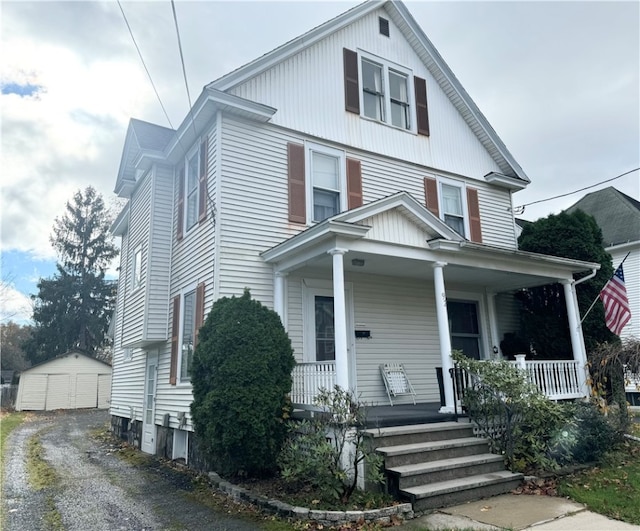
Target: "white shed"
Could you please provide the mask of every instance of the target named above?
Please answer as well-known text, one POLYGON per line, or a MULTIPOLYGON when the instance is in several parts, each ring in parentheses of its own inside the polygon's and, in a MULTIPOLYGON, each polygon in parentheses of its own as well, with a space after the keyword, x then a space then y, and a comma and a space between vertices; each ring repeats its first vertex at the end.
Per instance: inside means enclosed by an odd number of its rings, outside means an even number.
POLYGON ((111 394, 111 379, 112 369, 110 365, 77 351, 71 351, 21 372, 15 410, 42 410, 96 408, 108 408, 111 394))

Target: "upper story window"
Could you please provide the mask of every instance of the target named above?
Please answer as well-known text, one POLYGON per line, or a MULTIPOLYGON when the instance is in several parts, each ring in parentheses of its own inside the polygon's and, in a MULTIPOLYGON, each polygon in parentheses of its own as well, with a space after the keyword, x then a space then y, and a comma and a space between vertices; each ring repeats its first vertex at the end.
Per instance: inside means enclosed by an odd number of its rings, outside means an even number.
POLYGON ((426 86, 426 80, 413 75, 409 69, 365 52, 344 49, 345 110, 370 119, 422 135, 429 136, 429 129, 426 86))
POLYGON ((464 209, 462 197, 462 187, 441 183, 441 207, 443 219, 448 226, 463 236, 465 235, 465 222, 464 209))
POLYGON ((361 61, 363 106, 362 113, 366 117, 404 129, 410 130, 412 126, 410 118, 410 97, 408 87, 409 73, 400 71, 398 67, 394 68, 382 61, 375 61, 363 56, 361 61))
POLYGON ((188 230, 194 226, 197 222, 198 218, 199 190, 199 155, 197 150, 192 153, 187 162, 186 181, 186 203, 185 207, 186 211, 186 229, 188 230))
POLYGON ((307 147, 309 166, 308 170, 309 192, 307 201, 309 206, 308 210, 311 214, 310 222, 320 222, 346 209, 345 155, 342 151, 324 146, 308 143, 307 147))
POLYGON ((359 160, 352 158, 347 158, 345 152, 323 145, 307 142, 303 144, 295 143, 287 143, 288 221, 303 224, 319 222, 345 210, 360 207, 363 202, 362 179, 362 166, 359 160))
POLYGON ((184 237, 185 233, 207 218, 207 203, 206 199, 207 191, 208 145, 208 137, 204 137, 198 147, 194 148, 185 159, 184 164, 179 166, 178 170, 177 187, 178 191, 177 210, 176 237, 178 241, 184 237))
POLYGON ((425 205, 429 211, 462 236, 474 242, 482 243, 482 232, 479 203, 478 190, 467 185, 463 182, 442 178, 424 177, 425 205))
POLYGON ((142 286, 142 248, 140 247, 135 250, 132 266, 132 289, 136 289, 142 286))

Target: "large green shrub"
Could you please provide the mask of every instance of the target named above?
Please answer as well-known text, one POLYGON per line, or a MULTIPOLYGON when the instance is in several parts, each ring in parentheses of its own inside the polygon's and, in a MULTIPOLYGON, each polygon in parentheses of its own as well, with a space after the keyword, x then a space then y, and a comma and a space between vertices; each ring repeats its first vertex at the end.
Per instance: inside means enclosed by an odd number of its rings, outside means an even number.
POLYGON ((241 297, 223 298, 216 301, 199 333, 199 341, 194 354, 191 376, 194 398, 191 408, 195 428, 205 450, 220 473, 228 475, 242 475, 259 476, 275 470, 277 457, 286 434, 286 428, 283 417, 291 387, 291 372, 295 364, 291 343, 277 314, 252 298, 247 289, 241 297))

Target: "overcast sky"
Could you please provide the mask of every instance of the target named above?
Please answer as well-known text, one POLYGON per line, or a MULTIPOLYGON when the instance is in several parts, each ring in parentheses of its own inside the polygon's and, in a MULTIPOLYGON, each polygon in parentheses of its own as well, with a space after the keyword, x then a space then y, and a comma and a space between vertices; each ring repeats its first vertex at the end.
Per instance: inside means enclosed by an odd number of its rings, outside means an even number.
MULTIPOLYGON (((408 2, 407 7, 533 182, 515 196, 518 206, 566 193, 615 177, 640 165, 640 4, 636 2, 408 2)), ((135 49, 117 2, 11 2, 1 1, 1 72, 2 278, 10 287, 3 295, 3 315, 22 321, 30 312, 26 294, 36 292, 37 278, 51 276, 56 257, 48 241, 53 223, 75 191, 92 184, 110 204, 129 117, 169 126, 135 49)), ((176 10, 192 102, 205 84, 358 4, 358 2, 190 2, 176 1, 176 10)), ((138 2, 122 1, 123 9, 173 126, 177 127, 189 110, 170 1, 138 2)), ((527 207, 521 217, 531 220, 562 210, 588 192, 527 207)), ((640 176, 636 172, 590 191, 611 185, 640 200, 640 176)))

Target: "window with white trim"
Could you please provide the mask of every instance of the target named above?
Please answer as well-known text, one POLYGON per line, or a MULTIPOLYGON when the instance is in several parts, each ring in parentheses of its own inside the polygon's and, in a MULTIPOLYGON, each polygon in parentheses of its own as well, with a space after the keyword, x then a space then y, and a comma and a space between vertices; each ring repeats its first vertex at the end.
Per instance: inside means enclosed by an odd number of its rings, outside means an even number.
POLYGON ((397 65, 392 64, 379 58, 365 56, 361 51, 361 59, 360 64, 362 84, 362 115, 369 118, 406 130, 412 130, 413 126, 411 122, 412 93, 409 89, 409 83, 411 76, 411 72, 397 65))
POLYGON ((479 320, 479 315, 478 302, 474 301, 460 300, 447 300, 447 306, 452 350, 461 350, 464 355, 470 358, 479 360, 483 358, 481 332, 479 320))
POLYGON ((188 158, 186 163, 185 180, 185 210, 186 230, 190 229, 198 222, 199 208, 199 162, 200 158, 198 149, 195 149, 188 158))
POLYGON ((196 294, 196 290, 194 289, 184 294, 182 308, 182 320, 179 363, 180 365, 179 372, 181 382, 190 381, 190 373, 194 350, 195 328, 196 294))
POLYGON ((461 186, 456 186, 444 183, 441 183, 441 191, 440 195, 441 201, 441 214, 445 223, 451 228, 463 236, 465 235, 465 221, 462 188, 461 186))
POLYGON ((307 187, 309 191, 307 200, 310 222, 320 222, 346 209, 345 153, 342 151, 324 146, 308 143, 307 148, 308 171, 307 180, 311 185, 307 187))
POLYGON ((137 289, 142 286, 142 248, 140 247, 135 250, 132 265, 132 288, 133 290, 137 289))

